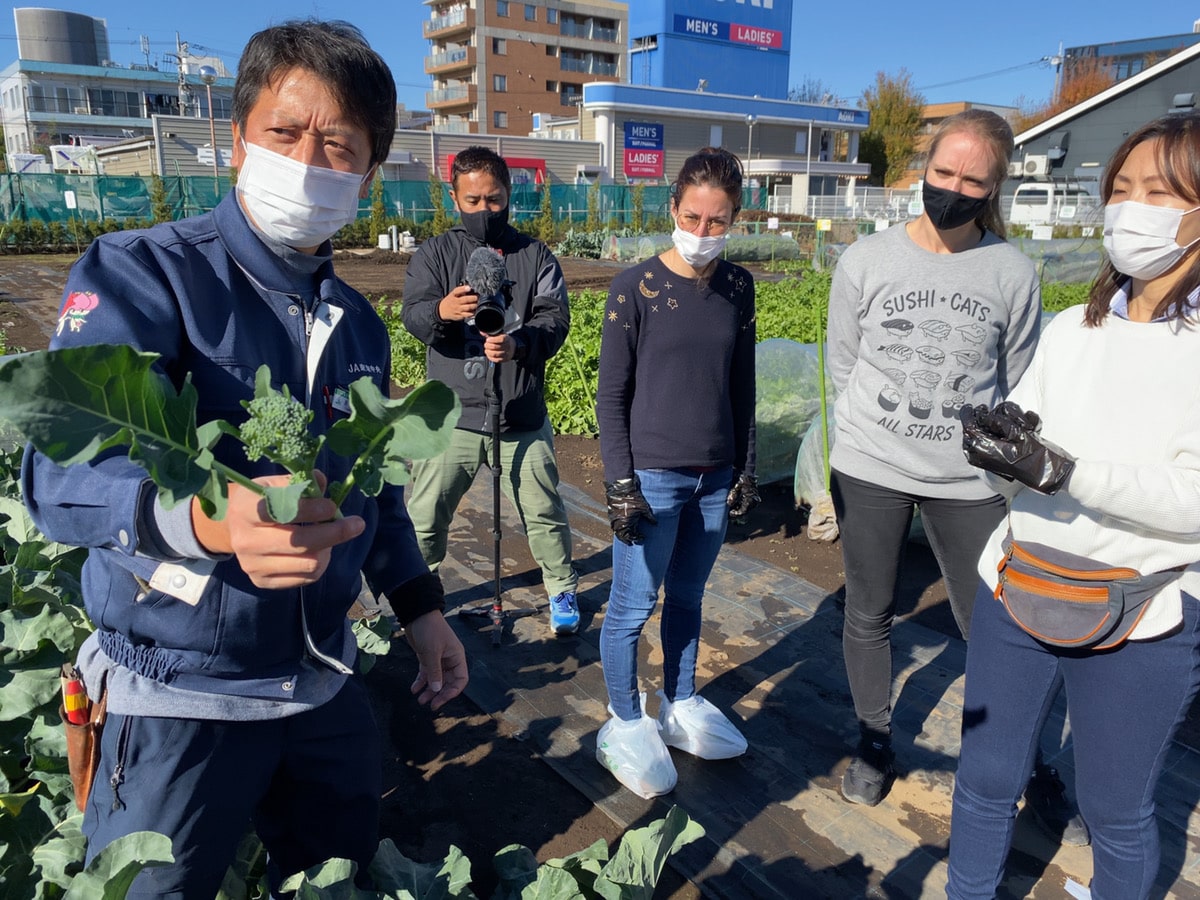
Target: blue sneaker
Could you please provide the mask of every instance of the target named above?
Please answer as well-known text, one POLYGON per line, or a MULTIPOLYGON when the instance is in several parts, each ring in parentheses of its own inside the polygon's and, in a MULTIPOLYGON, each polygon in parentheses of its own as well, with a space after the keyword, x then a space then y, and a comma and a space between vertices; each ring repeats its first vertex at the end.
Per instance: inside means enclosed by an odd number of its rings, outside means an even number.
POLYGON ((549 602, 550 612, 550 624, 553 631, 558 635, 574 634, 578 630, 580 618, 575 592, 571 591, 565 591, 551 597, 549 602))

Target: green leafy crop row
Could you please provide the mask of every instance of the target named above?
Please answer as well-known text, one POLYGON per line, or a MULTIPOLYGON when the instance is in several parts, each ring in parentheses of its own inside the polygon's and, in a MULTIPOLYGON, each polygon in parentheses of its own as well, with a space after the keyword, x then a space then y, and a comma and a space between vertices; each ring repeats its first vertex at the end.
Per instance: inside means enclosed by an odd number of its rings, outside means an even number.
MULTIPOLYGON (((599 433, 594 411, 604 307, 608 295, 602 290, 586 290, 570 294, 571 328, 566 344, 547 366, 545 397, 555 433, 594 435, 599 433)), ((759 280, 756 284, 757 339, 785 338, 800 343, 816 343, 823 331, 832 277, 831 269, 817 270, 809 267, 778 281, 759 280)), ((400 303, 382 299, 378 308, 389 328, 393 349, 392 375, 397 384, 407 387, 420 384, 425 378, 425 347, 405 330, 400 318, 400 303)), ((1044 310, 1055 312, 1086 301, 1088 285, 1047 282, 1042 288, 1044 310)))

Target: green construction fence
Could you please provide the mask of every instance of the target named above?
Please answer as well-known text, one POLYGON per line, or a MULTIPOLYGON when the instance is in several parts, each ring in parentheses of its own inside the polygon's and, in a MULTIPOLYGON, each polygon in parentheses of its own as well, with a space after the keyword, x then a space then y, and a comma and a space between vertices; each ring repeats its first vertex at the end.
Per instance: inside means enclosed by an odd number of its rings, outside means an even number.
MULTIPOLYGON (((154 179, 150 177, 55 174, 0 174, 0 220, 68 224, 74 220, 91 221, 154 220, 154 179), (73 208, 67 201, 74 197, 73 208)), ((589 221, 589 204, 597 204, 593 219, 602 227, 633 227, 658 217, 668 216, 669 190, 667 186, 589 185, 555 184, 548 187, 554 217, 559 223, 583 225, 589 221)), ((203 176, 162 176, 160 205, 170 210, 169 218, 178 219, 210 210, 231 187, 229 177, 203 176)), ((383 200, 387 217, 404 219, 420 225, 434 217, 429 181, 384 181, 383 200)), ((515 221, 541 216, 544 186, 514 185, 510 201, 511 215, 515 221)), ((443 185, 443 207, 453 213, 447 186, 443 185)), ((742 208, 756 208, 753 197, 747 188, 742 208)), ((360 218, 369 214, 372 202, 369 198, 360 204, 360 218)))

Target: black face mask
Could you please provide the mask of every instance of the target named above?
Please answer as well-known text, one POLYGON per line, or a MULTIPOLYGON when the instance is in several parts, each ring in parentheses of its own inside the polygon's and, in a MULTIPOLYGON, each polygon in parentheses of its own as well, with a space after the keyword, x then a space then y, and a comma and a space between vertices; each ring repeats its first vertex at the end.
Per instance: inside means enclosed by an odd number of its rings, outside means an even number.
POLYGON ((463 227, 476 239, 489 246, 495 246, 506 231, 509 219, 509 208, 507 204, 502 210, 492 211, 485 208, 476 212, 460 212, 460 217, 463 227))
POLYGON ((968 196, 958 192, 934 186, 927 181, 923 183, 922 196, 925 212, 938 230, 950 230, 961 226, 978 218, 989 207, 990 195, 978 198, 968 196))

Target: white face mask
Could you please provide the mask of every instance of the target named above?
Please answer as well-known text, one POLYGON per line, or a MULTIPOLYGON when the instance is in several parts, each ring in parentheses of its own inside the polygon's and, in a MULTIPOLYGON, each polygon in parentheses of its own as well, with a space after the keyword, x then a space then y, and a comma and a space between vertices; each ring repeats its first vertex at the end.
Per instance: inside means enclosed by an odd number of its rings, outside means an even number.
POLYGON ((305 164, 243 140, 245 159, 238 173, 237 188, 245 209, 257 227, 271 239, 292 247, 307 248, 318 246, 357 217, 360 190, 366 176, 305 164))
POLYGON ((1150 280, 1171 269, 1197 241, 1181 246, 1175 242, 1183 216, 1200 208, 1188 210, 1156 206, 1133 201, 1123 201, 1105 206, 1105 217, 1103 245, 1109 259, 1118 272, 1140 280, 1150 280))
POLYGON ((696 270, 704 267, 721 253, 725 246, 728 235, 724 233, 720 235, 701 237, 682 229, 677 225, 671 237, 675 248, 682 259, 690 266, 696 270))

